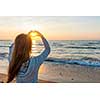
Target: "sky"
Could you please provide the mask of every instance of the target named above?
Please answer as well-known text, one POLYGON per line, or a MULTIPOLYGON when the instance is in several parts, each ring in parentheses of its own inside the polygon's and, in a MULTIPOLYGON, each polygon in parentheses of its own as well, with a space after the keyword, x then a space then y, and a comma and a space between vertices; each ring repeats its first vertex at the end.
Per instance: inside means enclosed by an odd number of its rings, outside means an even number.
POLYGON ((99 15, 98 17, 89 16, 91 17, 73 16, 74 17, 63 16, 51 16, 53 17, 47 16, 20 16, 22 17, 14 16, 3 16, 1 17, 0 18, 0 40, 11 40, 15 38, 18 34, 23 33, 27 33, 31 30, 37 30, 44 34, 47 39, 52 40, 99 40, 100 38, 100 19, 99 15))

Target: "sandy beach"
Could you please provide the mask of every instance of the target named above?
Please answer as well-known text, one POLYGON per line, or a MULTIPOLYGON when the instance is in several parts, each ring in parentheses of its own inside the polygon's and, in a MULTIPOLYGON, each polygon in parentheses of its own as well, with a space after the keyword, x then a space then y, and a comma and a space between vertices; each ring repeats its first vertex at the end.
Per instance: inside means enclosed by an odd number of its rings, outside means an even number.
MULTIPOLYGON (((100 83, 100 67, 96 67, 84 66, 77 65, 65 64, 66 65, 52 63, 52 64, 48 62, 45 62, 45 63, 41 65, 39 72, 39 83, 100 83)), ((7 77, 7 73, 3 72, 1 73, 0 74, 0 81, 2 81, 6 82, 7 77)), ((15 81, 14 79, 13 84, 15 81)))
MULTIPOLYGON (((84 66, 77 65, 65 64, 66 65, 52 63, 52 64, 48 62, 45 62, 45 63, 41 65, 39 72, 39 83, 55 83, 53 82, 62 83, 100 83, 100 67, 96 67, 84 66)), ((7 73, 2 72, 1 74, 0 72, 0 81, 4 81, 5 82, 7 78, 7 73)), ((13 82, 15 82, 14 80, 13 82)))
MULTIPOLYGON (((48 63, 47 65, 45 62, 45 64, 41 66, 39 76, 39 83, 55 83, 53 82, 62 83, 100 83, 100 68, 96 67, 91 67, 76 65, 71 65, 67 64, 64 66, 62 68, 60 64, 57 64, 53 66, 53 63, 52 65, 48 63)), ((4 81, 5 83, 7 76, 6 74, 5 74, 0 74, 0 81, 4 81)), ((13 82, 15 82, 14 80, 13 82)))
POLYGON ((43 75, 42 73, 40 74, 39 75, 40 78, 43 79, 55 82, 62 83, 100 83, 100 68, 98 67, 92 67, 76 65, 71 65, 67 64, 62 66, 61 64, 52 64, 52 65, 48 63, 48 64, 43 65, 47 67, 44 67, 42 65, 41 69, 43 67, 43 75))

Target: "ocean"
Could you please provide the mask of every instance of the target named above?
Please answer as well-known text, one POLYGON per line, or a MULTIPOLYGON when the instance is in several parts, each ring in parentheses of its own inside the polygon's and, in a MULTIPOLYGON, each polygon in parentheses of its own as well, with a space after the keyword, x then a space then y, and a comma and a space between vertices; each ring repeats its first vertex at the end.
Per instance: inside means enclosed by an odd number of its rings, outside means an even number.
MULTIPOLYGON (((86 40, 62 40, 64 41, 58 40, 60 41, 49 41, 51 48, 51 52, 50 56, 45 60, 52 63, 72 64, 75 64, 87 66, 100 67, 100 41, 92 40, 94 41, 86 40)), ((6 61, 8 57, 9 49, 10 44, 11 46, 12 41, 0 41, 0 62, 6 62, 4 63, 8 62, 6 61)), ((43 47, 43 45, 41 44, 35 44, 37 43, 33 44, 33 52, 32 52, 35 56, 39 54, 43 47)), ((5 65, 0 65, 3 66, 5 65)))
MULTIPOLYGON (((59 65, 60 65, 59 67, 61 68, 66 66, 67 64, 72 65, 80 65, 82 67, 100 67, 100 41, 98 40, 51 40, 53 41, 49 41, 51 48, 51 52, 47 59, 45 60, 44 65, 49 65, 49 67, 53 67, 59 65)), ((9 46, 11 45, 12 41, 4 40, 0 40, 0 66, 1 72, 5 72, 7 71, 8 61, 9 46)), ((43 49, 43 45, 41 43, 37 42, 38 43, 34 43, 32 47, 32 55, 35 55, 33 56, 39 55, 41 50, 43 49)))

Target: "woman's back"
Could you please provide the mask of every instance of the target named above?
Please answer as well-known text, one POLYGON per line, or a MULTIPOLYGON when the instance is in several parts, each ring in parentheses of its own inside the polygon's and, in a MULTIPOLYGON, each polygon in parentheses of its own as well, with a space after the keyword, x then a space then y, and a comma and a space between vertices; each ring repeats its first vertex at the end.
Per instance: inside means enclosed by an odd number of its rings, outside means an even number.
MULTIPOLYGON (((38 78, 38 72, 37 68, 39 68, 39 66, 37 66, 36 61, 36 59, 35 58, 31 58, 27 61, 28 63, 28 65, 22 65, 18 74, 16 78, 16 82, 19 83, 37 83, 38 81, 37 82, 38 78)), ((25 61, 25 63, 26 63, 26 62, 25 61)))
MULTIPOLYGON (((41 65, 47 57, 49 55, 50 51, 50 47, 47 40, 42 36, 41 38, 43 42, 45 49, 39 56, 34 57, 30 57, 27 61, 22 64, 20 69, 16 77, 16 82, 19 83, 37 83, 38 81, 38 72, 41 65)), ((13 46, 11 46, 10 50, 9 54, 10 52, 9 56, 9 58, 10 60, 12 56, 13 46)))
POLYGON ((47 57, 49 55, 50 51, 49 47, 48 49, 47 49, 40 55, 36 57, 32 57, 25 63, 28 63, 28 66, 27 64, 24 66, 22 66, 16 78, 16 82, 19 83, 37 83, 38 81, 38 72, 41 65, 47 57))

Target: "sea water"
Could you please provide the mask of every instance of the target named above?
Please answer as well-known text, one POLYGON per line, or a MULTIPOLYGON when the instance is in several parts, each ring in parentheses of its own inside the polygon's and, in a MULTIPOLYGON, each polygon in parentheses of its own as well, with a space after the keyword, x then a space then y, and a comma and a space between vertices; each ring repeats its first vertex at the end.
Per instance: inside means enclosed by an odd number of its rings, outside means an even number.
MULTIPOLYGON (((60 67, 64 67, 66 64, 73 65, 71 64, 83 66, 96 67, 100 67, 100 41, 98 40, 51 40, 53 41, 49 41, 51 49, 51 52, 47 59, 45 61, 47 65, 48 63, 52 65, 53 63, 53 66, 57 64, 60 64, 60 67)), ((12 43, 12 41, 8 40, 0 40, 0 67, 2 68, 0 68, 3 72, 7 71, 8 63, 9 63, 8 61, 9 47, 12 43)), ((38 42, 37 43, 35 42, 32 47, 32 55, 35 56, 39 55, 43 49, 43 44, 42 44, 38 42)))

